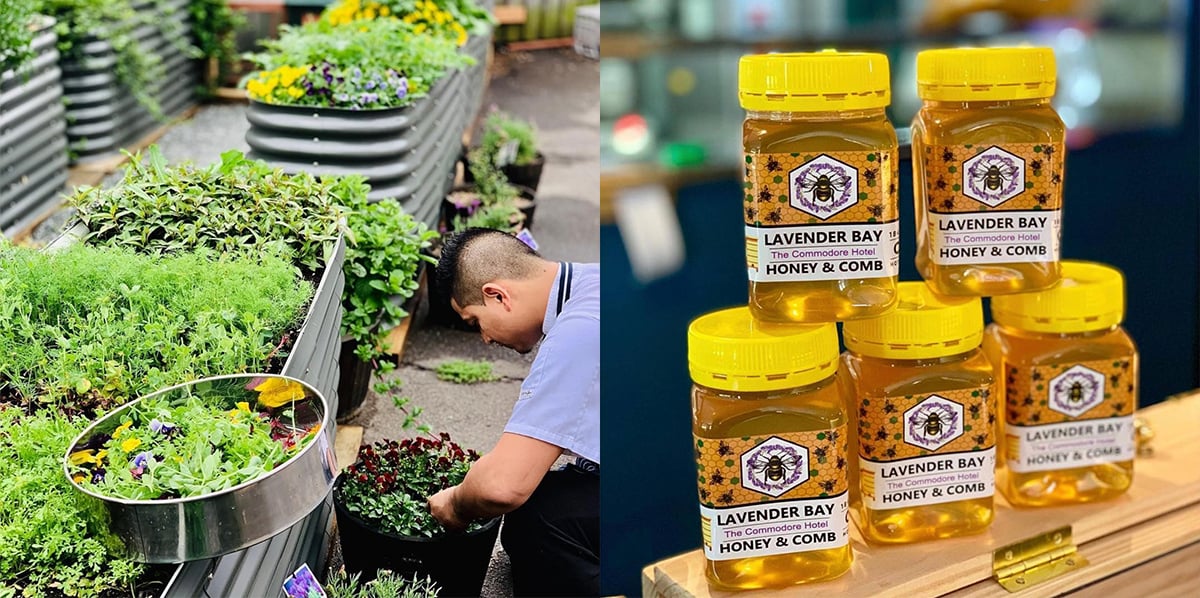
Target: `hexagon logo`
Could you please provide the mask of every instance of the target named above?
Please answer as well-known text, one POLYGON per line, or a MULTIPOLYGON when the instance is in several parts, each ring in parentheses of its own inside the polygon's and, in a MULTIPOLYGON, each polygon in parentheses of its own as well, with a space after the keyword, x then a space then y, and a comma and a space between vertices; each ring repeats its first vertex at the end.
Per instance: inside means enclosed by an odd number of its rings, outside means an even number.
POLYGON ((795 208, 823 220, 854 206, 858 201, 858 169, 824 154, 821 154, 789 172, 790 205, 795 208))
POLYGON ((906 443, 931 451, 939 449, 963 434, 963 425, 964 407, 960 404, 935 394, 930 396, 904 412, 905 423, 903 436, 906 443))
POLYGON ((777 497, 800 485, 809 479, 809 453, 807 447, 774 436, 742 454, 740 458, 741 464, 741 485, 749 490, 777 497))
POLYGON ((1025 160, 997 146, 993 146, 961 164, 963 180, 961 184, 963 194, 990 207, 994 207, 1018 195, 1025 190, 1025 160))
POLYGON ((1050 380, 1049 393, 1049 409, 1073 417, 1077 417, 1104 401, 1105 375, 1081 365, 1076 365, 1050 380))

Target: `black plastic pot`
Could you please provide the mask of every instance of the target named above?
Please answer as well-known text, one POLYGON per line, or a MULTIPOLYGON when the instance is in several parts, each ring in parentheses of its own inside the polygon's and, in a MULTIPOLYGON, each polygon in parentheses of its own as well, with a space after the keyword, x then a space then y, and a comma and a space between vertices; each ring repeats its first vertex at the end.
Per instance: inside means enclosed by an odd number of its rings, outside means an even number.
POLYGON ((541 152, 537 152, 534 162, 520 166, 513 164, 508 165, 500 169, 513 185, 527 187, 536 192, 539 184, 545 162, 545 157, 541 152))
POLYGON ((514 185, 519 193, 519 197, 516 203, 517 207, 524 216, 523 228, 528 229, 532 228, 536 206, 536 195, 534 189, 524 186, 514 185))
POLYGON ((469 533, 449 534, 433 538, 401 536, 379 531, 367 522, 348 511, 340 500, 340 488, 345 478, 343 473, 337 480, 334 487, 334 503, 345 568, 348 574, 361 572, 363 582, 375 579, 378 569, 388 569, 404 577, 429 575, 443 589, 438 596, 479 596, 487 571, 500 526, 500 518, 493 519, 481 529, 469 533))
POLYGON ((456 217, 467 218, 479 207, 479 204, 463 206, 459 206, 449 199, 449 195, 454 193, 474 190, 473 184, 455 185, 443 200, 441 205, 440 224, 440 230, 446 231, 450 230, 456 217))
POLYGON ((336 418, 339 423, 352 418, 362 407, 371 385, 373 369, 372 365, 369 361, 363 362, 355 353, 359 343, 354 339, 342 341, 339 358, 339 367, 340 373, 337 392, 339 401, 336 418))

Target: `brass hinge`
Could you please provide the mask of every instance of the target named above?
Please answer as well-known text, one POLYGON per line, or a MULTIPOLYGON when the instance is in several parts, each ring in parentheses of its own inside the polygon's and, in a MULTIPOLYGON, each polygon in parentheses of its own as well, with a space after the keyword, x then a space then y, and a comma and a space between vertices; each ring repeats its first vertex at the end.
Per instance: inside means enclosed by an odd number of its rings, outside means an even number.
POLYGON ((1031 587, 1088 564, 1087 560, 1079 554, 1073 542, 1071 526, 1066 526, 996 549, 993 554, 993 574, 997 582, 1009 592, 1015 592, 1031 587))

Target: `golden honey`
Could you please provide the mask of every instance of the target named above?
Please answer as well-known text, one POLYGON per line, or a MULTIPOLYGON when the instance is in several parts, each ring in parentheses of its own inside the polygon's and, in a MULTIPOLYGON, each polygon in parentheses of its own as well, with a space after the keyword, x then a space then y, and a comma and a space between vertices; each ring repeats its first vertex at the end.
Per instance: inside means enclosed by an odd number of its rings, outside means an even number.
POLYGON ((704 314, 690 325, 688 335, 689 366, 694 384, 692 395, 694 447, 706 577, 712 587, 723 590, 781 587, 836 578, 848 570, 853 559, 849 543, 847 423, 844 397, 837 382, 838 348, 835 324, 779 325, 754 321, 747 307, 704 314))
POLYGON ((991 296, 1044 289, 1053 285, 1059 277, 1065 125, 1050 104, 1056 84, 1055 59, 1050 48, 981 48, 922 51, 917 58, 918 93, 924 102, 912 125, 913 173, 917 239, 916 266, 922 277, 940 295, 991 296))
POLYGON ((850 482, 858 527, 866 539, 875 543, 898 544, 968 535, 985 531, 993 519, 996 414, 992 368, 979 346, 984 332, 980 298, 939 297, 922 282, 901 282, 898 288, 899 302, 896 310, 883 317, 844 323, 842 336, 848 350, 843 355, 843 381, 852 396, 852 451, 855 457, 850 482))
POLYGON ((884 54, 830 52, 756 55, 743 57, 739 66, 739 98, 747 113, 743 128, 745 160, 744 212, 750 309, 756 319, 775 322, 827 322, 873 316, 886 312, 894 303, 898 269, 897 138, 884 110, 891 100, 888 61, 884 54))
POLYGON ((1010 503, 1017 506, 1045 506, 1080 503, 1112 498, 1125 492, 1131 484, 1136 450, 1133 414, 1137 404, 1138 362, 1135 344, 1120 324, 1124 313, 1124 280, 1119 271, 1101 264, 1064 260, 1061 284, 1047 291, 992 299, 993 324, 988 328, 983 347, 997 370, 999 396, 1003 400, 998 486, 1010 503))

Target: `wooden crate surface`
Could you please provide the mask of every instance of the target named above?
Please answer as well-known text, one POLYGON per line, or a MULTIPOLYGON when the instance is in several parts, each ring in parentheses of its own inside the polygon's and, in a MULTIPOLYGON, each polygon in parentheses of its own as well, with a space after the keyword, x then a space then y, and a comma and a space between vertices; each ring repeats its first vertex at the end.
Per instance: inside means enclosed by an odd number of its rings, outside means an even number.
MULTIPOLYGON (((994 549, 1070 523, 1076 545, 1091 564, 1019 594, 1023 597, 1055 595, 1095 582, 1175 551, 1199 552, 1200 540, 1200 391, 1141 410, 1138 415, 1148 421, 1156 433, 1152 455, 1137 458, 1133 486, 1117 500, 1078 506, 1015 510, 998 493, 995 523, 986 534, 910 545, 881 547, 866 544, 852 524, 851 535, 855 558, 851 571, 838 579, 823 583, 750 593, 755 597, 898 596, 1004 596, 1009 594, 992 580, 991 554, 994 549)), ((747 594, 710 591, 704 578, 702 552, 697 550, 652 564, 643 570, 643 589, 646 596, 665 597, 743 596, 747 594)), ((1200 588, 1200 570, 1192 560, 1187 568, 1191 586, 1200 588)), ((1140 598, 1150 596, 1135 583, 1127 588, 1140 598)))

